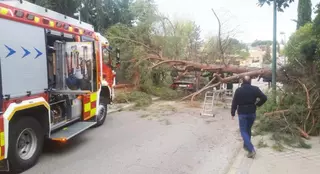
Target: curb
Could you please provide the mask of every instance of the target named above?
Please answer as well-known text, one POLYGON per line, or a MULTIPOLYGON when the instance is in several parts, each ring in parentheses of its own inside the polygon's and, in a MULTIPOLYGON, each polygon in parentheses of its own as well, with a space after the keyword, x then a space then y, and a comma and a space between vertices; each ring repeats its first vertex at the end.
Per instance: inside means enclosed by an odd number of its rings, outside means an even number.
POLYGON ((239 152, 238 153, 235 157, 232 163, 229 167, 229 169, 227 173, 225 174, 235 174, 239 173, 239 168, 240 168, 243 161, 244 153, 241 152, 241 148, 239 148, 239 152))
MULTIPOLYGON (((115 109, 111 109, 107 111, 107 114, 116 113, 114 112, 119 112, 121 110, 133 107, 135 104, 133 103, 129 103, 131 104, 128 104, 122 107, 115 109)), ((152 101, 156 101, 160 99, 160 97, 154 97, 153 96, 152 101)))
POLYGON ((235 167, 237 170, 238 166, 235 165, 237 161, 238 162, 240 160, 241 152, 240 154, 242 147, 242 143, 239 143, 239 144, 236 150, 231 159, 232 159, 227 166, 225 170, 224 174, 236 174, 236 170, 235 172, 234 169, 235 167))
MULTIPOLYGON (((246 157, 246 151, 244 150, 242 150, 242 146, 241 145, 237 155, 232 162, 232 166, 231 164, 228 171, 226 174, 235 174, 244 173, 249 174, 249 172, 253 163, 253 160, 255 159, 250 159, 246 157)), ((257 144, 258 142, 258 137, 253 136, 252 141, 253 144, 257 144)), ((257 153, 259 148, 255 146, 257 153)))

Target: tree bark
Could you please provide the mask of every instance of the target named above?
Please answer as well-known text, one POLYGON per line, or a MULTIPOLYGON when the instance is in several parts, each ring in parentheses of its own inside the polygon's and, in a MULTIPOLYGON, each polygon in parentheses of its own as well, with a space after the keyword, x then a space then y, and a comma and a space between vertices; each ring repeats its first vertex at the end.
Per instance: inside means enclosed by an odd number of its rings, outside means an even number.
POLYGON ((237 74, 248 72, 254 72, 253 75, 257 73, 257 71, 259 71, 264 72, 260 75, 267 75, 271 74, 271 70, 268 68, 254 68, 237 66, 229 65, 224 65, 206 64, 188 61, 176 60, 171 60, 167 58, 160 58, 155 55, 150 54, 147 59, 150 60, 155 60, 160 61, 153 66, 149 69, 153 69, 165 64, 167 64, 171 66, 177 65, 181 65, 185 66, 185 67, 181 69, 179 68, 178 70, 183 72, 191 69, 197 71, 204 71, 225 73, 229 72, 237 74))

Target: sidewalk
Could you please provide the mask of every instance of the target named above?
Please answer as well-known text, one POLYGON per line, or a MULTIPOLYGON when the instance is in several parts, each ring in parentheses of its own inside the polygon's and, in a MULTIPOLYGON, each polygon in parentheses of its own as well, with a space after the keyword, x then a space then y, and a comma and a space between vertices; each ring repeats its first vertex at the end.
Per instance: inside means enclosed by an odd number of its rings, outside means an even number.
POLYGON ((304 174, 302 173, 311 174, 320 174, 320 137, 312 137, 307 143, 313 147, 311 149, 293 148, 287 148, 282 152, 278 152, 273 150, 271 146, 263 148, 257 148, 257 145, 261 137, 253 137, 253 143, 256 148, 257 154, 255 159, 250 159, 246 157, 246 152, 241 148, 230 169, 226 174, 304 174))

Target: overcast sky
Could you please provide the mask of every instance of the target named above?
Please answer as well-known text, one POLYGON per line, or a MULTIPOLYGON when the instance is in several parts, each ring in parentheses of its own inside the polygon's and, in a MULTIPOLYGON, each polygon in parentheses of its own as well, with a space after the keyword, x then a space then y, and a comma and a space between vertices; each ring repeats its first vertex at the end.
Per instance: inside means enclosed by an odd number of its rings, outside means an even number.
MULTIPOLYGON (((221 19, 221 21, 226 21, 225 28, 229 30, 237 28, 237 38, 242 41, 247 42, 251 42, 256 39, 265 40, 272 40, 273 22, 273 17, 272 6, 266 5, 262 7, 258 7, 257 4, 258 0, 154 0, 158 3, 159 11, 175 19, 189 19, 194 20, 197 24, 201 26, 203 37, 217 33, 218 24, 211 10, 213 8, 221 19)), ((278 14, 278 40, 280 40, 280 31, 285 32, 287 39, 295 30, 297 24, 290 19, 297 19, 297 8, 298 0, 297 0, 284 12, 278 14)), ((317 0, 312 0, 313 8, 319 1, 317 0)))

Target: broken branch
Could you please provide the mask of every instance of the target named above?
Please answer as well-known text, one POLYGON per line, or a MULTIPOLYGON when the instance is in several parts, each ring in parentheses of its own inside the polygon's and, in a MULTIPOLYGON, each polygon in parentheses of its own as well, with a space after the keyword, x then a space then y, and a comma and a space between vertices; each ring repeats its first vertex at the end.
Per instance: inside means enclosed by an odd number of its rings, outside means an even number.
POLYGON ((288 112, 290 112, 290 110, 288 109, 284 109, 286 110, 280 110, 266 113, 264 113, 264 116, 271 116, 275 115, 284 114, 288 112))
MULTIPOLYGON (((181 99, 181 101, 182 101, 188 98, 194 96, 192 95, 196 95, 207 89, 211 88, 212 87, 216 87, 212 85, 210 86, 208 85, 212 84, 213 81, 216 80, 216 76, 217 77, 214 73, 214 78, 209 82, 202 88, 200 90, 193 93, 181 99)), ((213 84, 216 85, 217 87, 218 83, 217 85, 215 84, 213 84)))

